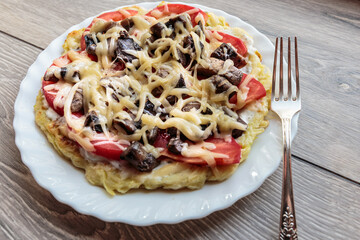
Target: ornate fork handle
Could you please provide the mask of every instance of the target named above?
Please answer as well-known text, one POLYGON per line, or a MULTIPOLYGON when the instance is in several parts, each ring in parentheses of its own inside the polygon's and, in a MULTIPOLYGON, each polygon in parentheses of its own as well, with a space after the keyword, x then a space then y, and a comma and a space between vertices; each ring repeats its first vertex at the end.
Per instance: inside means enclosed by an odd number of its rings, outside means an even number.
POLYGON ((292 116, 288 117, 282 118, 283 138, 283 152, 284 160, 283 175, 282 188, 281 209, 280 230, 279 239, 284 240, 293 240, 298 239, 297 234, 297 227, 296 222, 294 202, 293 195, 292 178, 291 167, 291 122, 292 116))

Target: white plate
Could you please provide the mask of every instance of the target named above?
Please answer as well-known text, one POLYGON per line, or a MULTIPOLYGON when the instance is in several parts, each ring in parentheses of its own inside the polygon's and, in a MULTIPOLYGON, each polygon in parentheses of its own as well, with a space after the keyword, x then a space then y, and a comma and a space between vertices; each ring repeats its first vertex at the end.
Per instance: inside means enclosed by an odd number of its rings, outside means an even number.
MULTIPOLYGON (((79 212, 97 217, 105 221, 120 222, 142 226, 160 223, 177 223, 185 220, 201 218, 215 211, 227 208, 241 198, 255 191, 264 181, 270 175, 277 169, 281 159, 281 137, 280 122, 275 118, 270 118, 270 124, 266 131, 257 138, 248 159, 242 164, 231 178, 221 183, 206 184, 202 189, 194 191, 165 191, 161 190, 151 191, 140 190, 117 196, 111 197, 101 188, 90 185, 86 180, 82 171, 78 170, 62 158, 58 154, 48 142, 46 138, 35 124, 33 108, 37 94, 41 86, 41 78, 52 60, 60 56, 62 52, 62 45, 68 33, 87 26, 94 17, 91 17, 79 24, 72 27, 52 42, 38 57, 29 69, 27 74, 21 84, 18 96, 15 103, 14 127, 16 134, 16 144, 20 150, 23 162, 28 166, 36 181, 43 187, 52 193, 57 200, 69 205, 79 212)), ((264 64, 271 68, 274 48, 270 40, 250 25, 237 18, 222 11, 195 4, 190 4, 206 11, 225 17, 230 26, 236 26, 245 29, 254 39, 254 45, 262 55, 264 64)), ((149 9, 153 8, 159 3, 142 3, 136 5, 149 9)), ((297 128, 297 118, 293 123, 293 137, 297 128)))

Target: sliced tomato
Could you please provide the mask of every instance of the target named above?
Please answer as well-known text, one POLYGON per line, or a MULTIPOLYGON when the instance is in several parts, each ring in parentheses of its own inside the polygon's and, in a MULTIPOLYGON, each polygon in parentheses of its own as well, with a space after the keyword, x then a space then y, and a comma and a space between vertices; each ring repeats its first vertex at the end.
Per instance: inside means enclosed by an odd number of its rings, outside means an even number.
MULTIPOLYGON (((45 90, 44 87, 51 84, 56 84, 56 82, 50 81, 43 81, 42 84, 43 93, 46 100, 50 107, 57 113, 61 116, 65 115, 64 114, 64 108, 56 108, 53 103, 56 97, 58 90, 53 89, 51 90, 45 90)), ((74 112, 71 114, 77 117, 80 117, 84 115, 83 112, 74 112)))
MULTIPOLYGON (((215 32, 222 36, 222 39, 218 41, 225 43, 229 43, 237 50, 238 54, 239 54, 245 57, 247 54, 247 48, 245 44, 242 40, 237 37, 224 33, 220 31, 217 31, 215 32)), ((214 32, 213 30, 212 32, 214 32)))
POLYGON ((226 165, 230 164, 239 163, 240 162, 241 154, 241 146, 236 142, 234 138, 233 139, 232 137, 230 142, 225 141, 224 139, 218 138, 212 138, 205 140, 205 142, 209 142, 215 144, 216 148, 210 151, 212 152, 225 154, 229 156, 229 158, 223 158, 215 159, 218 166, 219 165, 226 165))
MULTIPOLYGON (((119 11, 107 12, 102 14, 95 18, 100 19, 99 18, 104 20, 107 21, 113 20, 114 21, 120 21, 132 16, 136 15, 138 12, 139 11, 128 9, 122 9, 119 11), (128 12, 128 14, 123 14, 123 10, 124 11, 128 12)), ((91 23, 87 28, 88 29, 95 23, 96 19, 94 19, 91 23)))
MULTIPOLYGON (((219 153, 228 155, 228 158, 215 158, 216 165, 228 165, 238 163, 240 162, 241 154, 241 146, 236 142, 234 138, 232 138, 230 142, 225 141, 224 139, 218 138, 211 138, 204 141, 207 142, 212 143, 217 147, 214 149, 209 151, 216 153, 219 153)), ((161 153, 164 156, 168 157, 177 161, 183 162, 191 164, 201 165, 205 165, 209 164, 203 159, 198 157, 185 157, 181 155, 177 155, 173 154, 166 149, 161 153)))
MULTIPOLYGON (((248 82, 249 83, 245 86, 249 88, 249 90, 247 94, 247 99, 246 97, 245 104, 257 100, 265 96, 266 96, 266 91, 264 87, 259 81, 254 78, 253 78, 248 82)), ((237 96, 236 94, 230 98, 229 102, 233 104, 236 104, 237 102, 237 96)), ((241 84, 244 79, 246 78, 247 74, 243 74, 242 80, 241 81, 238 87, 240 87, 241 84)))
POLYGON ((55 99, 57 91, 58 90, 45 90, 45 86, 52 84, 54 84, 57 82, 49 81, 43 81, 42 84, 42 88, 44 96, 47 102, 52 109, 61 116, 65 115, 64 114, 63 108, 55 108, 53 103, 55 99))
POLYGON ((69 59, 67 54, 64 55, 54 60, 52 65, 51 66, 63 67, 71 62, 71 60, 69 59))
MULTIPOLYGON (((51 81, 44 81, 43 79, 42 84, 42 88, 44 96, 47 102, 52 109, 61 116, 65 115, 64 114, 63 108, 55 108, 53 103, 55 99, 57 91, 58 90, 52 89, 54 90, 47 90, 46 91, 45 86, 52 84, 54 84, 57 82, 51 81)), ((54 60, 50 67, 52 66, 63 67, 71 62, 72 61, 68 58, 67 54, 64 55, 54 60)), ((46 76, 46 71, 45 74, 46 76)))
POLYGON ((84 36, 85 33, 84 32, 81 38, 80 45, 82 51, 85 51, 86 49, 85 36, 84 38, 85 34, 84 36))
MULTIPOLYGON (((123 151, 119 144, 113 141, 105 140, 95 140, 91 142, 96 150, 93 152, 92 153, 96 155, 104 157, 108 159, 116 160, 120 160, 120 156, 123 151)), ((126 145, 121 145, 121 146, 126 148, 128 146, 126 145)))
POLYGON ((180 14, 185 12, 190 11, 190 16, 193 26, 197 25, 197 23, 195 20, 198 14, 202 15, 206 23, 208 18, 207 14, 200 9, 188 5, 180 4, 164 4, 166 5, 159 6, 150 11, 145 16, 149 16, 157 18, 157 19, 163 17, 168 16, 172 14, 180 14))
MULTIPOLYGON (((56 82, 54 81, 44 81, 43 79, 42 84, 42 88, 44 96, 47 102, 52 109, 61 116, 65 115, 64 114, 64 110, 62 106, 62 108, 56 108, 53 103, 56 97, 58 90, 53 89, 49 90, 47 90, 44 88, 48 85, 52 84, 56 84, 56 82)), ((50 67, 52 66, 63 67, 70 63, 71 61, 66 54, 54 60, 50 67)), ((81 112, 74 112, 72 114, 78 117, 82 116, 84 114, 81 112)), ((46 71, 45 74, 46 76, 46 71)))
POLYGON ((247 103, 252 101, 257 100, 265 96, 266 96, 266 91, 264 87, 259 81, 254 78, 253 77, 247 85, 248 89, 249 87, 249 91, 247 95, 246 102, 247 103))
MULTIPOLYGON (((245 102, 245 104, 259 99, 266 96, 266 91, 263 85, 259 81, 254 78, 252 78, 246 86, 246 87, 250 88, 249 89, 245 102)), ((236 94, 230 98, 229 102, 235 104, 237 103, 237 96, 236 94)), ((240 86, 242 82, 246 78, 247 74, 244 73, 240 83, 238 87, 240 87, 240 86)))

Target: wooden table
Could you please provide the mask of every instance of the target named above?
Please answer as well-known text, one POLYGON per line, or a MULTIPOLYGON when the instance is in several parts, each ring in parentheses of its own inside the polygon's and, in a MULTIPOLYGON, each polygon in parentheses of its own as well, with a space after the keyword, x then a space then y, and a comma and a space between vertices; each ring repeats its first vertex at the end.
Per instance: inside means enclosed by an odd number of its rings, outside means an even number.
MULTIPOLYGON (((222 0, 214 1, 198 0, 197 3, 220 9, 239 17, 257 28, 273 41, 276 36, 299 36, 300 62, 303 106, 300 118, 298 134, 293 143, 293 176, 299 235, 301 239, 360 239, 360 67, 360 2, 353 0, 346 1, 328 0, 278 1, 222 0)), ((22 162, 14 141, 14 132, 12 124, 14 114, 13 107, 19 86, 27 71, 38 55, 51 41, 71 26, 80 22, 84 19, 105 10, 130 3, 130 1, 102 1, 88 0, 84 1, 10 0, 1 0, 0 7, 0 159, 0 239, 167 239, 277 239, 278 231, 282 170, 281 166, 255 193, 240 200, 228 209, 214 213, 200 220, 192 220, 174 225, 157 225, 146 227, 137 227, 120 223, 107 223, 90 216, 79 214, 70 207, 55 200, 52 195, 37 184, 28 169, 22 162)), ((131 1, 134 4, 141 1, 131 1)))

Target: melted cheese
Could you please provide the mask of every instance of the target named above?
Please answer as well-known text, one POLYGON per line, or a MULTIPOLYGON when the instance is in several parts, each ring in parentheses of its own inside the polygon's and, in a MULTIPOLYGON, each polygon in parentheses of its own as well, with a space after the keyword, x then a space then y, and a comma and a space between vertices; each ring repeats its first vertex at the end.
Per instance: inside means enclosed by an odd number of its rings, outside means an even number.
MULTIPOLYGON (((96 139, 97 134, 84 125, 84 117, 78 118, 74 117, 71 112, 71 103, 77 88, 82 88, 84 108, 85 112, 95 111, 98 117, 104 132, 103 136, 107 139, 113 139, 112 143, 122 149, 132 141, 143 139, 145 148, 155 156, 159 156, 161 149, 157 149, 148 143, 146 131, 154 127, 165 129, 176 126, 188 139, 200 143, 192 146, 188 146, 181 152, 184 157, 201 157, 211 166, 215 165, 215 158, 228 158, 226 154, 213 153, 209 150, 215 146, 204 142, 212 133, 216 136, 229 136, 233 129, 245 130, 247 126, 237 121, 237 112, 226 112, 223 107, 238 109, 242 108, 247 95, 246 85, 251 79, 249 74, 239 89, 235 86, 231 86, 229 90, 219 94, 215 93, 215 88, 209 80, 198 80, 196 71, 190 71, 190 65, 197 63, 203 66, 209 66, 207 60, 211 54, 220 44, 222 36, 215 31, 205 30, 204 34, 195 34, 201 30, 199 26, 192 26, 189 14, 194 13, 199 9, 194 9, 182 15, 186 18, 186 23, 176 22, 173 30, 168 28, 162 31, 163 37, 151 42, 147 39, 151 36, 150 27, 157 22, 167 22, 172 16, 160 18, 164 14, 155 9, 150 15, 160 20, 139 15, 131 17, 134 25, 129 32, 130 36, 142 49, 141 51, 125 50, 124 53, 137 57, 131 62, 126 62, 124 71, 114 70, 114 66, 120 61, 115 55, 118 39, 124 30, 119 21, 114 27, 107 29, 110 23, 98 18, 89 31, 96 45, 96 53, 98 62, 92 62, 86 54, 80 54, 74 51, 68 51, 68 57, 72 62, 66 66, 70 69, 64 79, 71 83, 60 83, 45 88, 57 88, 58 92, 53 105, 59 107, 64 106, 64 114, 67 125, 72 129, 67 135, 76 141, 87 151, 94 151, 94 147, 90 140, 96 139), (132 135, 128 135, 122 131, 110 131, 114 118, 132 120, 131 114, 135 116, 134 121, 142 120, 142 128, 137 130, 132 135), (178 61, 180 57, 178 50, 185 54, 191 54, 191 62, 188 68, 184 68, 178 61), (182 111, 183 106, 193 101, 200 102, 200 109, 193 109, 187 112, 182 111), (182 44, 186 36, 191 36, 194 43, 194 53, 190 47, 184 48, 182 44), (147 101, 151 101, 154 105, 155 115, 146 114, 145 107, 147 101), (230 93, 237 92, 238 105, 230 104, 228 100, 230 93), (180 76, 185 80, 186 88, 175 88, 180 76), (153 89, 162 87, 162 94, 157 97, 152 95, 153 89), (171 106, 167 99, 170 96, 176 96, 177 102, 171 106), (71 82, 69 78, 79 71, 80 78, 71 82), (170 116, 164 121, 160 119, 161 113, 166 113, 170 116), (202 114, 208 109, 212 110, 213 114, 202 114), (171 35, 174 30, 175 34, 174 38, 165 37, 171 35), (204 131, 201 125, 207 125, 204 131), (160 76, 164 70, 167 74, 160 76)), ((232 60, 226 60, 219 74, 225 74, 233 64, 232 60)), ((205 23, 202 14, 197 14, 195 21, 205 23)), ((120 8, 119 12, 126 17, 131 15, 128 11, 120 8)), ((165 14, 168 9, 165 4, 165 14)))
POLYGON ((186 145, 183 149, 181 153, 183 156, 191 158, 195 157, 201 158, 205 160, 209 166, 213 167, 217 165, 216 164, 215 158, 220 158, 225 159, 230 157, 226 154, 224 154, 212 152, 209 150, 213 150, 217 147, 212 143, 204 142, 202 142, 197 144, 191 145, 186 145))
POLYGON ((47 93, 56 95, 55 96, 55 98, 53 102, 53 106, 56 108, 61 108, 64 106, 65 102, 65 100, 71 90, 72 86, 71 84, 61 81, 59 81, 59 82, 45 86, 44 89, 45 90, 50 91, 47 93), (57 90, 57 92, 56 94, 51 92, 51 90, 57 90))

